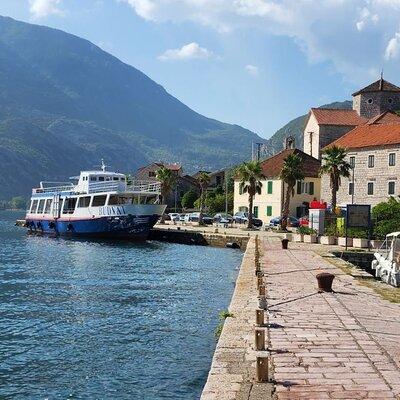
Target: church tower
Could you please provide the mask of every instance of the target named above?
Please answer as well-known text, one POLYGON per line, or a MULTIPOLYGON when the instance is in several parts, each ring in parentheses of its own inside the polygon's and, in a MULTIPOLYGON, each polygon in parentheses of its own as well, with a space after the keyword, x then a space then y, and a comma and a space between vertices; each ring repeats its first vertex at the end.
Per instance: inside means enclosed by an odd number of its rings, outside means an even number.
POLYGON ((400 110, 400 88, 385 80, 382 77, 375 82, 360 90, 353 94, 353 109, 357 112, 359 116, 369 119, 379 115, 386 111, 400 110))

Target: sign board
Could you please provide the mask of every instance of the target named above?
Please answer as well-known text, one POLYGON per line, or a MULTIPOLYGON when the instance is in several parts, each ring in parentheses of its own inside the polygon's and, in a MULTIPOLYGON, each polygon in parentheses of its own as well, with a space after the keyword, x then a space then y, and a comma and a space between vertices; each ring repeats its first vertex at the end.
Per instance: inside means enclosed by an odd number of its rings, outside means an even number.
POLYGON ((361 205, 351 204, 347 205, 346 228, 370 228, 370 221, 371 205, 361 205))

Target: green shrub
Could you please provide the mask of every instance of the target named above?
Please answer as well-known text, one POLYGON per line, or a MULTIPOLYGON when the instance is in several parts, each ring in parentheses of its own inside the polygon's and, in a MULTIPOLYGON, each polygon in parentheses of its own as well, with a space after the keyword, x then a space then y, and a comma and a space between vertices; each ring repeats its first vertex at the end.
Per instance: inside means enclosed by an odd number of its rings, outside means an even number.
POLYGON ((220 337, 223 327, 226 318, 230 317, 234 317, 234 314, 229 312, 228 310, 224 310, 219 313, 219 318, 220 322, 217 327, 215 331, 215 336, 217 340, 220 337))
POLYGON ((387 234, 396 231, 400 231, 400 203, 395 198, 391 197, 387 202, 382 202, 373 207, 372 212, 372 216, 374 223, 373 236, 378 239, 384 239, 387 234))
POLYGON ((309 235, 313 235, 317 233, 316 230, 313 229, 306 226, 300 226, 297 230, 298 233, 300 234, 309 235))
POLYGON ((198 194, 193 190, 188 190, 183 196, 181 200, 181 204, 183 208, 193 208, 195 202, 198 198, 198 194))

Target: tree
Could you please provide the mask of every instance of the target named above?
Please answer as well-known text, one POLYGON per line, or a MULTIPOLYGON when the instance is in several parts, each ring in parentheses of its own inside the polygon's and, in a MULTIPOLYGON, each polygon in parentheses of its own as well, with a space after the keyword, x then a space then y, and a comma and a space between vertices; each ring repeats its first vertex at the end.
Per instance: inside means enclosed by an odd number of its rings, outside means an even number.
POLYGON ((262 170, 261 163, 258 161, 251 161, 242 163, 236 170, 236 175, 240 181, 240 191, 244 193, 248 193, 249 208, 248 219, 248 229, 251 229, 253 226, 253 204, 254 198, 257 193, 261 194, 262 183, 261 181, 264 177, 262 170))
POLYGON ((193 208, 194 204, 198 197, 198 194, 192 189, 191 189, 184 194, 181 200, 181 204, 183 208, 193 208))
POLYGON ((323 151, 322 158, 322 165, 320 169, 320 175, 326 174, 330 176, 331 198, 331 207, 333 212, 335 211, 337 202, 337 192, 341 184, 341 177, 349 177, 350 175, 351 166, 345 159, 347 154, 345 149, 341 147, 333 145, 335 146, 330 147, 323 151))
POLYGON ((24 209, 26 208, 26 204, 27 202, 25 198, 21 196, 16 196, 18 197, 13 197, 10 201, 10 208, 13 209, 24 209))
MULTIPOLYGON (((160 200, 162 204, 165 202, 167 198, 175 184, 176 180, 176 178, 172 171, 164 166, 161 166, 160 168, 156 170, 156 176, 157 180, 161 183, 161 196, 160 200)), ((165 218, 163 214, 161 221, 163 223, 165 222, 165 218)))
POLYGON ((204 211, 205 197, 205 193, 208 186, 210 182, 210 176, 208 173, 202 172, 197 178, 198 183, 200 190, 200 210, 199 219, 199 223, 201 226, 203 222, 202 220, 204 211))
POLYGON ((388 233, 394 232, 400 230, 400 202, 391 196, 387 202, 382 202, 373 207, 372 212, 372 218, 374 222, 374 236, 378 239, 384 239, 388 233))
POLYGON ((295 153, 290 153, 284 160, 281 172, 280 173, 280 178, 286 185, 286 191, 284 200, 284 204, 282 212, 281 225, 282 229, 285 230, 287 226, 287 220, 289 215, 290 205, 290 200, 295 186, 297 181, 304 179, 303 161, 299 155, 295 153))

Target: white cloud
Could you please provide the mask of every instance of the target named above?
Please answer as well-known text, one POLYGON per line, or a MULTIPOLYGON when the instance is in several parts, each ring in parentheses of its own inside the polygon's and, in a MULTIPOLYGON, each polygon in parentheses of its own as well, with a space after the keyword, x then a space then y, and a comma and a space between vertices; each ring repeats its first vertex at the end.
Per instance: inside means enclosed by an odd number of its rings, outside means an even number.
POLYGON ((379 70, 385 58, 389 59, 386 50, 390 43, 390 59, 393 58, 391 49, 394 45, 392 39, 399 30, 400 10, 400 0, 249 0, 117 0, 129 4, 139 16, 157 23, 167 21, 179 23, 189 21, 206 26, 226 34, 239 30, 248 30, 264 32, 278 36, 285 36, 291 38, 307 56, 311 63, 330 61, 338 72, 342 73, 351 80, 364 81, 371 78, 371 71, 379 70))
POLYGON ((259 68, 256 66, 249 64, 245 66, 245 70, 252 76, 258 76, 259 72, 259 68))
POLYGON ((33 17, 37 19, 45 17, 51 14, 55 14, 62 15, 63 11, 59 7, 63 0, 29 0, 30 6, 30 12, 33 16, 33 17))
POLYGON ((385 59, 387 60, 394 59, 398 58, 400 51, 400 33, 398 32, 397 32, 394 37, 390 39, 385 50, 385 59))
POLYGON ((162 61, 175 60, 201 59, 206 59, 211 57, 214 54, 206 48, 200 47, 198 43, 192 42, 181 47, 177 49, 169 49, 167 50, 157 58, 162 61))

